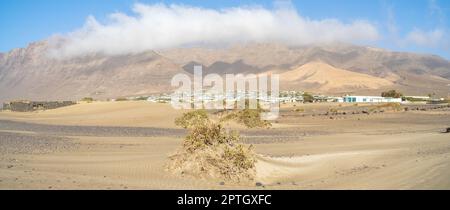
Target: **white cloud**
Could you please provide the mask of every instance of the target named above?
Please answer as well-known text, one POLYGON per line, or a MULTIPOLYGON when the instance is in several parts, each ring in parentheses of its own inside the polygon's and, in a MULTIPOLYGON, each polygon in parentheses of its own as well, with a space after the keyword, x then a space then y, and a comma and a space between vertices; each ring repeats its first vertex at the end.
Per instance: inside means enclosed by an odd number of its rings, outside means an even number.
POLYGON ((429 31, 424 31, 419 29, 415 29, 409 33, 406 37, 406 40, 407 44, 412 44, 423 47, 434 48, 447 48, 449 43, 449 36, 444 29, 436 29, 429 31))
POLYGON ((439 24, 444 25, 446 21, 445 22, 446 17, 445 13, 442 8, 438 3, 436 0, 429 0, 428 3, 428 8, 430 15, 437 18, 439 24))
POLYGON ((445 13, 436 0, 428 0, 428 10, 430 14, 433 18, 437 18, 436 20, 437 24, 434 29, 428 30, 424 30, 419 28, 415 28, 407 34, 401 42, 401 46, 414 46, 431 49, 435 49, 444 50, 448 52, 450 49, 450 32, 445 24, 445 13))
POLYGON ((110 15, 109 23, 99 23, 94 17, 90 17, 82 28, 58 38, 59 42, 54 42, 53 55, 64 56, 78 56, 90 53, 102 53, 110 55, 137 53, 149 50, 200 44, 225 44, 239 42, 280 42, 291 45, 300 45, 316 43, 337 42, 353 42, 374 41, 379 38, 378 29, 369 22, 362 20, 357 20, 350 23, 344 23, 336 19, 313 20, 300 16, 292 6, 284 6, 273 9, 267 9, 260 7, 240 7, 218 10, 178 5, 152 4, 154 5, 135 4, 133 8, 134 15, 127 15, 123 13, 115 13, 110 15))

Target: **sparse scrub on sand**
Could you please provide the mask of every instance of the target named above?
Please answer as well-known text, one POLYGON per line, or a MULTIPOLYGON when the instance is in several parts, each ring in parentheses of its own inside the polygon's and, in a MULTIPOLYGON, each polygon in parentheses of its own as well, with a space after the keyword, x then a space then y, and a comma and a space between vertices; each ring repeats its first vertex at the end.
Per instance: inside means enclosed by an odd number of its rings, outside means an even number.
POLYGON ((329 113, 334 114, 338 114, 338 110, 334 108, 330 108, 332 109, 329 109, 329 113))
POLYGON ((377 106, 373 107, 369 110, 370 112, 382 110, 400 111, 404 110, 400 103, 384 103, 386 104, 375 105, 377 106))
MULTIPOLYGON (((241 143, 241 138, 239 134, 224 127, 221 122, 223 121, 216 122, 210 119, 206 111, 202 110, 195 111, 186 113, 175 121, 177 125, 189 130, 188 134, 184 139, 182 147, 176 154, 170 157, 170 161, 168 165, 168 170, 177 174, 188 175, 198 178, 227 180, 233 182, 245 183, 254 180, 256 173, 256 154, 253 150, 252 146, 247 146, 241 143)), ((247 111, 243 110, 239 112, 243 116, 251 115, 251 123, 245 120, 239 121, 249 126, 262 125, 266 125, 266 122, 255 123, 256 119, 254 113, 250 114, 247 111)), ((260 122, 260 118, 257 118, 260 122)))
POLYGON ((387 104, 383 104, 376 106, 381 109, 381 108, 385 108, 390 109, 396 111, 401 111, 402 109, 402 107, 400 103, 385 103, 387 104))

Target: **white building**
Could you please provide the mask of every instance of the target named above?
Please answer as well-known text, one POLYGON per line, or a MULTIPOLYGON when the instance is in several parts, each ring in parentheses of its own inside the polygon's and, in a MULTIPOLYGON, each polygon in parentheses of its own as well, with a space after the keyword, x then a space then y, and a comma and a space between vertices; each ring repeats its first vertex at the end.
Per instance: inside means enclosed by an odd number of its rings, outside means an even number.
POLYGON ((344 96, 343 98, 343 102, 350 103, 389 103, 393 102, 396 103, 401 103, 403 99, 399 98, 384 97, 378 96, 344 96))

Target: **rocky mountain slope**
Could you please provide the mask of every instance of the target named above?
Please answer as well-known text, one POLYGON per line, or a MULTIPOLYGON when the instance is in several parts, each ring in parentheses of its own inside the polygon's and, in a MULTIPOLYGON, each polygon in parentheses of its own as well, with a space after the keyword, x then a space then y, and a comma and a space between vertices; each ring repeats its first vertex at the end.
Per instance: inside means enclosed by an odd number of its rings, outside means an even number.
POLYGON ((110 56, 95 54, 68 59, 55 59, 48 56, 49 45, 44 41, 31 44, 26 48, 13 50, 7 53, 0 54, 0 101, 17 99, 52 100, 78 99, 89 96, 103 99, 123 96, 138 95, 170 91, 170 80, 175 73, 191 73, 194 65, 204 65, 204 73, 258 73, 273 72, 280 73, 282 77, 281 85, 282 89, 298 89, 321 93, 339 94, 352 93, 366 93, 377 94, 381 91, 393 88, 398 89, 408 94, 422 94, 435 93, 446 97, 450 91, 450 62, 437 56, 395 52, 367 47, 340 44, 291 47, 275 44, 259 44, 239 45, 221 48, 187 48, 162 50, 130 55, 110 56))

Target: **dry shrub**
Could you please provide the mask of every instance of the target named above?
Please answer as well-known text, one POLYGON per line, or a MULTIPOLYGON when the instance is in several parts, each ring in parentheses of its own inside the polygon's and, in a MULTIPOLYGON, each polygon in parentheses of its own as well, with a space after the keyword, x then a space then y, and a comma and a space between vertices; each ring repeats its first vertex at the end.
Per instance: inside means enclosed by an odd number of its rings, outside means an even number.
POLYGON ((176 125, 186 129, 198 125, 205 125, 210 121, 208 117, 208 113, 204 110, 196 110, 186 113, 184 113, 181 117, 176 119, 175 122, 176 125))
POLYGON ((242 110, 233 112, 227 115, 221 119, 221 122, 224 122, 232 120, 244 125, 248 128, 270 128, 272 124, 268 121, 264 120, 261 119, 261 115, 264 111, 264 110, 258 107, 257 109, 250 109, 246 108, 242 110))
POLYGON ((338 110, 334 108, 330 108, 329 111, 329 113, 333 114, 337 114, 338 112, 338 110))
POLYGON ((183 144, 183 146, 186 150, 190 152, 194 152, 199 149, 210 146, 216 146, 222 144, 232 145, 236 143, 240 140, 239 134, 236 132, 231 132, 227 131, 223 128, 221 124, 218 124, 210 122, 203 125, 194 126, 190 131, 183 144))
POLYGON ((208 179, 224 180, 237 183, 249 183, 254 180, 256 173, 255 165, 256 161, 256 156, 251 147, 239 146, 233 147, 222 145, 215 147, 206 147, 193 153, 188 153, 184 151, 179 152, 170 157, 170 162, 168 166, 168 170, 179 175, 190 176, 195 178, 208 179))
POLYGON ((208 117, 207 113, 198 109, 197 111, 186 113, 181 117, 176 120, 177 124, 190 130, 188 134, 183 141, 183 145, 176 154, 170 157, 170 161, 168 165, 168 170, 177 174, 187 175, 199 178, 212 179, 225 179, 234 182, 245 182, 253 180, 256 174, 255 163, 256 165, 256 155, 253 151, 252 146, 246 146, 241 143, 241 138, 237 132, 229 131, 223 127, 221 123, 212 122, 208 117))
POLYGON ((302 108, 297 108, 292 111, 296 112, 302 112, 306 111, 302 108))
POLYGON ((254 157, 254 153, 251 144, 249 147, 245 147, 245 146, 241 144, 237 144, 236 146, 232 147, 229 146, 225 147, 225 150, 223 156, 224 160, 233 163, 234 169, 241 169, 245 171, 248 170, 253 169, 257 160, 254 157))

